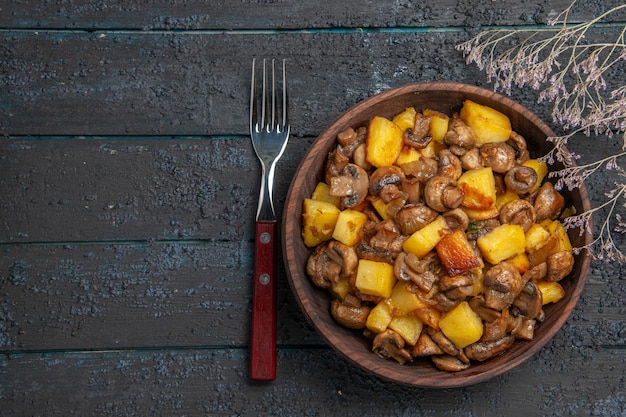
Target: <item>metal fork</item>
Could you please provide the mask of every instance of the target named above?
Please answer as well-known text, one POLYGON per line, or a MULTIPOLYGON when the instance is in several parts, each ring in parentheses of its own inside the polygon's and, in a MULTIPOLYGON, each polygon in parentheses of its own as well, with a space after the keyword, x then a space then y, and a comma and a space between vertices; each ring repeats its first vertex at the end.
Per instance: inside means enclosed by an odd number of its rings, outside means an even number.
POLYGON ((271 60, 271 74, 268 74, 267 63, 264 58, 262 68, 261 93, 257 93, 256 59, 252 63, 252 74, 250 104, 250 132, 254 150, 261 164, 262 178, 256 219, 255 234, 254 285, 250 355, 250 378, 257 380, 275 380, 276 373, 276 268, 278 244, 277 223, 273 202, 273 188, 275 168, 287 145, 290 129, 287 116, 286 62, 282 60, 282 92, 279 101, 276 79, 275 61, 271 60))

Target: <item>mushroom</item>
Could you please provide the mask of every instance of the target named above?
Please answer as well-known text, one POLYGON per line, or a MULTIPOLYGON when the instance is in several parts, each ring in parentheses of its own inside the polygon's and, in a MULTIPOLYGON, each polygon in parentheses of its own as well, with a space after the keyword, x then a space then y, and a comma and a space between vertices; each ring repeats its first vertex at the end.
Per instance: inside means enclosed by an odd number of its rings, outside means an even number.
POLYGON ((564 197, 555 189, 552 183, 546 181, 539 189, 535 198, 534 205, 536 216, 536 221, 539 222, 546 219, 556 219, 565 205, 564 197))
POLYGON ((421 199, 421 183, 419 179, 420 178, 413 177, 409 178, 404 178, 401 182, 401 189, 406 196, 406 202, 411 204, 418 203, 421 199))
POLYGON ((529 192, 535 185, 538 179, 537 174, 533 168, 519 165, 510 169, 505 175, 505 183, 508 189, 518 194, 524 194, 529 192))
POLYGON ((405 206, 395 214, 394 219, 403 234, 407 236, 422 228, 436 219, 438 215, 438 213, 426 205, 420 204, 408 205, 405 206))
POLYGON ((314 284, 321 288, 329 288, 332 283, 336 283, 339 279, 342 269, 341 265, 333 261, 329 255, 327 249, 327 245, 318 245, 309 257, 307 261, 307 272, 314 284))
POLYGON ((388 329, 378 334, 374 337, 372 349, 375 353, 384 358, 390 358, 395 360, 401 364, 412 361, 412 357, 409 351, 404 348, 405 342, 403 338, 397 333, 388 329))
POLYGON ((429 327, 428 326, 427 331, 432 340, 440 347, 443 352, 452 356, 459 356, 461 351, 456 345, 445 336, 441 330, 436 330, 429 327))
POLYGON ((431 118, 417 113, 415 119, 413 128, 406 129, 403 135, 404 143, 407 145, 417 149, 423 149, 429 144, 432 139, 432 135, 429 135, 431 118))
POLYGON ((358 129, 357 131, 350 127, 337 135, 337 140, 339 144, 341 150, 343 154, 349 158, 353 158, 354 152, 360 145, 365 143, 366 137, 366 128, 363 127, 358 129))
POLYGON ((392 220, 386 220, 379 223, 375 226, 376 233, 370 240, 368 245, 377 251, 386 251, 390 253, 393 258, 402 250, 402 246, 407 237, 402 236, 398 227, 392 220))
POLYGON ((429 180, 426 184, 424 192, 424 198, 427 205, 438 212, 442 212, 459 207, 463 199, 463 193, 457 186, 456 181, 448 177, 442 176, 435 176, 429 180))
POLYGON ((531 340, 534 338, 534 331, 536 323, 536 319, 523 319, 519 331, 515 335, 516 339, 531 340))
POLYGON ((547 276, 548 267, 546 262, 543 262, 534 266, 523 274, 523 279, 526 283, 526 281, 537 281, 543 279, 547 276))
POLYGON ((503 261, 492 267, 484 274, 483 281, 485 288, 485 302, 486 306, 495 310, 502 310, 510 305, 522 290, 524 283, 521 275, 515 266, 509 262, 503 261))
POLYGON ((337 322, 345 327, 352 329, 363 329, 365 325, 370 312, 370 307, 363 305, 355 305, 337 300, 333 300, 331 303, 331 313, 337 322))
POLYGON ((384 166, 377 169, 372 173, 369 179, 369 191, 371 195, 381 197, 385 203, 388 203, 394 199, 402 197, 401 196, 398 186, 405 177, 404 173, 400 167, 393 165, 391 166, 384 166))
POLYGON ((327 184, 331 183, 332 178, 341 175, 341 172, 346 166, 350 161, 348 157, 341 151, 341 149, 336 148, 329 153, 326 163, 325 176, 325 180, 327 184))
POLYGON ((505 143, 487 143, 480 147, 480 154, 482 158, 484 166, 491 167, 494 172, 501 173, 505 173, 511 169, 516 164, 516 157, 515 150, 510 146, 505 143))
POLYGON ((542 294, 538 286, 531 281, 527 281, 520 293, 513 302, 513 304, 526 319, 534 319, 539 314, 542 309, 543 301, 542 294))
POLYGON ((468 227, 469 223, 469 218, 465 211, 459 208, 455 208, 442 214, 442 215, 451 231, 457 230, 461 230, 465 231, 468 227))
POLYGON ((338 241, 332 240, 328 242, 327 251, 328 255, 332 261, 341 266, 340 278, 346 278, 351 277, 356 271, 358 264, 358 257, 355 250, 350 246, 344 244, 338 241))
POLYGON ((439 290, 445 293, 446 297, 453 301, 466 299, 469 296, 473 294, 474 290, 473 284, 474 282, 473 278, 467 274, 459 274, 454 276, 446 275, 440 278, 439 283, 439 290))
POLYGON ((428 269, 428 267, 424 268, 419 259, 413 254, 408 254, 402 251, 396 258, 394 264, 394 274, 397 279, 401 281, 410 281, 414 283, 422 290, 427 293, 431 291, 435 282, 438 280, 438 276, 428 269))
POLYGON ((470 298, 469 302, 468 302, 473 311, 479 315, 484 322, 489 323, 501 318, 501 312, 497 310, 487 307, 484 297, 481 295, 470 298))
POLYGON ((498 355, 508 349, 516 341, 514 336, 509 335, 497 340, 487 342, 479 341, 465 347, 464 351, 467 357, 472 360, 483 361, 498 355))
POLYGON ((520 225, 523 229, 526 233, 536 221, 535 211, 533 205, 528 201, 521 199, 516 199, 505 204, 500 210, 499 219, 502 224, 513 224, 520 225))
POLYGON ((388 250, 378 250, 363 242, 359 242, 355 247, 355 250, 359 258, 372 261, 388 263, 394 265, 394 257, 392 253, 388 250))
POLYGON ((341 203, 343 207, 348 208, 354 207, 362 203, 368 195, 369 185, 369 181, 367 173, 364 169, 355 164, 350 163, 343 168, 339 176, 332 176, 329 183, 330 186, 329 195, 341 197, 341 203))
POLYGON ((426 332, 422 332, 419 336, 417 341, 412 351, 412 356, 417 357, 424 357, 434 355, 441 355, 444 353, 441 349, 432 339, 426 332))
POLYGON ((420 181, 424 182, 436 175, 438 168, 438 163, 434 158, 423 156, 416 160, 401 165, 403 171, 406 176, 410 176, 416 178, 420 181))
POLYGON ((571 251, 560 251, 549 256, 547 260, 547 274, 545 278, 548 281, 559 281, 568 275, 573 270, 574 260, 573 255, 571 251))
POLYGON ((456 146, 468 149, 473 148, 476 143, 476 139, 470 127, 460 119, 456 118, 450 118, 448 129, 443 139, 444 143, 450 146, 456 146))
POLYGON ((444 149, 438 152, 438 175, 446 176, 456 180, 461 176, 462 172, 462 165, 460 159, 455 155, 448 149, 444 149))
POLYGON ((367 160, 367 154, 366 150, 367 148, 365 143, 362 143, 355 149, 352 157, 354 164, 359 166, 365 170, 369 170, 372 166, 367 160))
POLYGON ((464 154, 460 158, 462 166, 465 170, 478 169, 484 167, 482 157, 479 148, 471 148, 464 154))
POLYGON ((470 365, 469 361, 466 363, 461 360, 457 357, 449 355, 435 355, 431 357, 431 359, 437 368, 444 371, 455 372, 461 371, 470 368, 470 365))
POLYGON ((516 132, 512 131, 509 138, 507 142, 515 149, 517 156, 517 163, 521 164, 530 158, 529 152, 527 148, 527 144, 525 138, 516 132))
POLYGON ((501 339, 507 335, 508 325, 507 321, 501 317, 489 323, 484 323, 484 330, 480 340, 483 342, 492 342, 501 339))

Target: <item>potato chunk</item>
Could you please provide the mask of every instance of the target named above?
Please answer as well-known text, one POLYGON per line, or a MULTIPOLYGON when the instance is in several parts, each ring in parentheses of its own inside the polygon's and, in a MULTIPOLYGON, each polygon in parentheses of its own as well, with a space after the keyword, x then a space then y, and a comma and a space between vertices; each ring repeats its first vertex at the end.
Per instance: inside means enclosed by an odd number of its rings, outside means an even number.
POLYGON ((371 331, 375 333, 381 333, 386 330, 388 326, 392 319, 391 307, 388 302, 383 301, 379 303, 374 307, 370 311, 369 315, 366 322, 366 328, 371 331))
POLYGON ((366 160, 375 167, 379 167, 393 165, 399 156, 403 146, 403 129, 391 121, 381 116, 375 116, 370 120, 366 144, 366 160))
POLYGON ((417 316, 411 315, 403 316, 393 317, 388 327, 397 333, 410 345, 415 345, 423 328, 423 324, 417 316))
POLYGON ((566 295, 565 291, 561 285, 557 282, 551 281, 542 281, 535 282, 542 294, 542 301, 543 305, 556 302, 562 299, 566 295))
POLYGON ((390 303, 392 310, 392 315, 397 316, 403 316, 411 313, 415 311, 429 307, 427 303, 420 298, 418 293, 411 290, 407 283, 403 281, 398 281, 393 288, 390 297, 390 303))
POLYGON ((393 270, 393 266, 384 262, 372 261, 364 259, 360 259, 358 265, 355 286, 362 293, 368 295, 376 296, 384 298, 389 298, 396 281, 393 270))
POLYGON ((422 113, 424 116, 431 117, 430 129, 429 133, 432 137, 433 140, 442 142, 445 135, 448 130, 449 118, 447 115, 437 111, 429 109, 425 109, 422 113))
POLYGON ((347 209, 339 213, 332 236, 335 239, 349 246, 353 246, 359 242, 362 238, 363 232, 363 226, 367 220, 367 215, 357 210, 347 209))
POLYGON ((329 240, 332 236, 340 211, 334 204, 325 201, 309 199, 305 199, 303 205, 303 230, 302 234, 304 242, 307 247, 313 247, 324 241, 329 240))
POLYGON ((437 253, 449 276, 454 276, 477 267, 481 265, 480 260, 470 244, 464 232, 460 229, 443 237, 436 246, 437 253))
POLYGON ((408 253, 412 253, 420 259, 433 249, 441 239, 448 228, 447 223, 443 216, 438 216, 435 220, 413 234, 404 242, 403 247, 404 251, 408 253))
POLYGON ((508 224, 504 224, 495 228, 486 234, 477 239, 477 244, 485 260, 494 265, 502 261, 513 257, 524 252, 526 247, 525 235, 522 227, 518 225, 508 224))
POLYGON ((462 205, 463 207, 474 210, 489 210, 494 208, 496 203, 496 192, 495 181, 492 169, 488 167, 469 170, 463 173, 457 182, 458 186, 463 192, 464 195, 462 205))
POLYGON ((317 200, 329 202, 339 208, 341 203, 340 197, 335 196, 331 196, 329 192, 330 190, 330 186, 323 182, 319 182, 313 192, 311 196, 312 199, 317 200))
POLYGON ((483 331, 483 325, 480 316, 474 312, 467 301, 463 301, 457 305, 454 309, 444 315, 439 321, 439 326, 444 335, 459 348, 463 348, 477 341, 482 337, 483 331))
POLYGON ((460 112, 460 117, 472 130, 477 140, 477 144, 480 145, 487 143, 500 142, 506 142, 510 137, 512 130, 510 120, 506 115, 490 107, 476 103, 470 100, 466 100, 460 112))

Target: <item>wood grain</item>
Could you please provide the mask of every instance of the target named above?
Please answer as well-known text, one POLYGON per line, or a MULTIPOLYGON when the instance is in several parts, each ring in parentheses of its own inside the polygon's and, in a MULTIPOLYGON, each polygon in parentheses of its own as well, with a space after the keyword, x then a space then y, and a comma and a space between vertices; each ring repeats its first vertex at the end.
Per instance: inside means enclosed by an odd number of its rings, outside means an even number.
MULTIPOLYGON (((95 3, 85 0, 75 1, 61 4, 41 2, 36 0, 4 2, 0 16, 0 26, 12 28, 42 29, 49 28, 171 30, 253 30, 315 28, 360 28, 441 27, 458 26, 477 27, 483 25, 544 24, 556 13, 569 5, 571 0, 537 0, 525 2, 487 2, 479 0, 463 1, 441 0, 434 4, 403 1, 391 3, 373 0, 336 2, 266 1, 250 0, 235 2, 224 0, 214 0, 209 3, 199 0, 147 2, 136 0, 121 2, 112 0, 95 3)), ((599 15, 609 7, 621 4, 619 0, 607 0, 601 4, 593 1, 584 1, 572 11, 571 23, 599 15)), ((618 21, 620 16, 614 16, 612 21, 618 21)))
MULTIPOLYGON (((486 25, 542 25, 570 0, 499 1, 467 0, 432 3, 357 1, 340 2, 155 0, 42 2, 9 0, 0 5, 0 350, 0 415, 344 415, 533 415, 623 415, 625 348, 623 267, 594 261, 582 298, 563 328, 539 353, 513 371, 477 386, 442 391, 407 388, 369 375, 333 352, 307 322, 290 290, 281 261, 278 273, 278 378, 273 384, 252 384, 247 377, 253 241, 253 219, 258 189, 258 169, 247 136, 249 65, 252 56, 275 56, 278 42, 281 56, 288 59, 293 137, 278 169, 284 173, 277 187, 277 207, 281 213, 290 180, 301 158, 321 131, 350 106, 378 92, 418 81, 452 80, 491 88, 483 72, 466 64, 455 46, 486 25)), ((621 147, 615 141, 575 140, 573 148, 589 161, 621 147)), ((619 1, 581 1, 574 11, 574 20, 597 16, 619 1)), ((549 121, 549 105, 537 105, 534 91, 514 89, 512 97, 549 121)), ((591 30, 586 37, 592 42, 616 36, 626 18, 618 14, 611 24, 591 30)), ((592 202, 597 203, 617 177, 605 172, 588 185, 592 202)))

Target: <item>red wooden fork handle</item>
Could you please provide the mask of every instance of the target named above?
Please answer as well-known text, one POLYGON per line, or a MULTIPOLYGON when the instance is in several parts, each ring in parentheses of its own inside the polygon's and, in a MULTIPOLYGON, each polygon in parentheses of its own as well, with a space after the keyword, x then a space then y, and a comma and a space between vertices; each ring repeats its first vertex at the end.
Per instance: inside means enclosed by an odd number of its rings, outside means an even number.
POLYGON ((276 317, 277 313, 276 296, 276 271, 277 221, 256 221, 255 244, 254 273, 254 285, 250 358, 250 378, 257 380, 263 380, 267 381, 276 379, 276 317))

